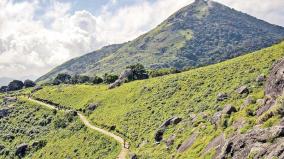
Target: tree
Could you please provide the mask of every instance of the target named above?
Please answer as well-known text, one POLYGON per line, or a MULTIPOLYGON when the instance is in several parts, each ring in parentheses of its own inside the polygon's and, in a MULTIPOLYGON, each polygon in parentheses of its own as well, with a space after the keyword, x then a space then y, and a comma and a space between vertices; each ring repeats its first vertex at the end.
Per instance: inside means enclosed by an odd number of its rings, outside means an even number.
POLYGON ((0 88, 0 92, 2 93, 7 92, 8 88, 8 86, 3 86, 1 87, 0 88))
POLYGON ((86 83, 90 81, 90 77, 85 75, 83 76, 79 76, 79 83, 86 83))
POLYGON ((108 74, 106 73, 103 78, 103 82, 107 84, 110 84, 114 82, 118 79, 118 76, 116 75, 108 74))
POLYGON ((14 91, 22 89, 24 87, 24 83, 21 81, 17 80, 13 80, 13 81, 9 83, 8 87, 8 91, 14 91))
POLYGON ((103 82, 103 79, 100 77, 96 76, 92 78, 92 83, 95 84, 99 84, 103 82))
POLYGON ((149 77, 146 71, 144 66, 143 65, 138 63, 138 64, 128 66, 127 69, 131 69, 133 72, 132 76, 129 76, 128 79, 129 81, 138 80, 145 79, 149 78, 149 77))
POLYGON ((55 84, 59 84, 63 83, 67 84, 71 82, 71 76, 70 75, 65 73, 60 73, 62 74, 58 74, 56 78, 55 78, 53 83, 55 84))
POLYGON ((28 79, 24 81, 24 84, 25 88, 34 87, 36 84, 31 80, 28 79))

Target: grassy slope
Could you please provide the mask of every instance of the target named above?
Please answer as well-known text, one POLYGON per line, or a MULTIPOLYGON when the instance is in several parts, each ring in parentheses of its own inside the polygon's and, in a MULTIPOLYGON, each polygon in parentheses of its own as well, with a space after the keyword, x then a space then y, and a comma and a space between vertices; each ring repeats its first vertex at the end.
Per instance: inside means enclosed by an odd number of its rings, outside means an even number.
MULTIPOLYGON (((94 102, 99 103, 99 107, 88 116, 94 123, 104 126, 116 125, 116 131, 126 136, 130 141, 131 145, 131 149, 144 158, 168 158, 174 154, 182 158, 193 158, 204 157, 203 150, 210 141, 222 132, 227 136, 232 135, 237 129, 232 123, 244 121, 244 124, 239 132, 243 133, 250 129, 255 124, 258 119, 256 116, 248 116, 246 112, 250 110, 254 111, 260 106, 256 104, 252 104, 234 114, 230 117, 224 116, 220 125, 216 128, 207 120, 216 112, 227 104, 232 104, 239 109, 247 97, 238 95, 235 91, 239 86, 246 85, 249 87, 251 93, 248 95, 256 99, 264 98, 263 85, 257 85, 255 78, 261 74, 268 75, 272 63, 284 56, 284 41, 278 45, 224 62, 178 74, 140 81, 131 82, 113 90, 108 90, 106 86, 91 86, 85 85, 50 87, 46 87, 35 94, 36 97, 46 99, 62 105, 78 109, 85 108, 87 104, 94 102), (183 118, 182 122, 176 126, 168 128, 164 136, 165 140, 170 134, 176 134, 176 139, 173 146, 167 151, 165 144, 154 145, 154 132, 164 121, 173 116, 178 116, 183 118), (194 144, 185 152, 181 154, 176 154, 176 147, 189 137, 194 132, 200 133, 194 144), (222 102, 216 102, 216 95, 221 92, 225 92, 229 94, 230 98, 222 102), (198 118, 193 122, 190 116, 196 114, 198 118), (149 144, 137 148, 143 141, 149 144)), ((278 121, 277 116, 266 122, 266 126, 273 125, 278 121)), ((207 157, 215 153, 211 150, 207 157)))
POLYGON ((78 117, 73 117, 73 120, 67 121, 68 116, 66 113, 60 112, 55 113, 51 110, 25 100, 15 104, 11 111, 10 116, 0 119, 0 144, 5 146, 5 150, 0 153, 0 158, 17 158, 15 154, 16 148, 19 144, 25 143, 29 144, 30 149, 26 157, 27 158, 44 158, 48 159, 59 158, 107 158, 111 159, 116 157, 120 150, 119 144, 109 138, 101 136, 100 134, 96 133, 92 130, 87 129, 80 121, 78 117), (37 149, 31 146, 35 141, 42 141, 47 143, 44 147, 37 149), (59 121, 63 121, 68 125, 64 128, 55 127, 55 123, 59 123, 59 121), (7 134, 13 135, 16 139, 10 140, 4 139, 7 134))

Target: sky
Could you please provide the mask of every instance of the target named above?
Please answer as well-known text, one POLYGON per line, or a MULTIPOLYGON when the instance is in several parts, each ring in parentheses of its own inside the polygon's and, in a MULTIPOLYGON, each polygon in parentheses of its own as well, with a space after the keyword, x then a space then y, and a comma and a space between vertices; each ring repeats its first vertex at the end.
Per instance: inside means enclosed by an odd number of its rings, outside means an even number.
MULTIPOLYGON (((193 0, 0 0, 0 77, 8 77, 16 79, 30 78, 34 79, 46 73, 55 67, 72 58, 77 57, 100 48, 103 46, 116 43, 122 43, 131 40, 144 33, 152 29, 172 14, 181 8, 193 2, 193 0)), ((284 26, 284 0, 215 0, 232 8, 244 12, 271 23, 284 26)))

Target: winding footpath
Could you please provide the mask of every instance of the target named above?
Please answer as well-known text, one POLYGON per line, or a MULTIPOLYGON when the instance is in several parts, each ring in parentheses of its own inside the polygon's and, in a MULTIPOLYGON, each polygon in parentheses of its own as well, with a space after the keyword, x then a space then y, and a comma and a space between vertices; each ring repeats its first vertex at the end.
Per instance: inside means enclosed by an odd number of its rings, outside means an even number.
MULTIPOLYGON (((114 139, 121 144, 122 149, 120 153, 117 158, 118 159, 126 159, 127 154, 129 153, 129 148, 128 150, 129 145, 124 139, 106 130, 100 128, 94 125, 92 125, 82 113, 77 112, 78 115, 80 119, 84 124, 86 126, 91 129, 92 129, 100 133, 110 137, 114 139)), ((58 110, 58 108, 56 108, 56 106, 51 105, 31 98, 27 98, 31 101, 39 104, 49 108, 58 110)))

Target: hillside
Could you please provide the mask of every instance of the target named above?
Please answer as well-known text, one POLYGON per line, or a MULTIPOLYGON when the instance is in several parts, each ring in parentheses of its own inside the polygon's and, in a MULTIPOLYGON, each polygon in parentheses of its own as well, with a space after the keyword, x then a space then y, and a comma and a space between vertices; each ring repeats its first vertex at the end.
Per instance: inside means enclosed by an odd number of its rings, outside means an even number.
POLYGON ((156 69, 157 68, 173 68, 182 69, 190 67, 197 67, 220 62, 243 54, 261 49, 270 46, 284 38, 284 28, 279 26, 272 25, 268 23, 215 2, 211 1, 196 0, 195 2, 181 9, 167 19, 154 29, 132 41, 123 44, 104 47, 99 50, 69 61, 57 67, 45 75, 39 78, 37 81, 47 81, 53 78, 59 73, 99 75, 106 73, 119 73, 128 65, 136 63, 141 63, 148 68, 156 69))
MULTIPOLYGON (((274 46, 220 63, 187 71, 182 73, 145 80, 132 82, 125 84, 120 87, 110 90, 104 85, 72 85, 48 86, 34 94, 34 98, 47 100, 62 106, 83 111, 93 123, 112 130, 128 139, 131 146, 130 150, 140 158, 211 158, 221 155, 229 155, 233 158, 244 157, 264 156, 271 158, 282 155, 283 145, 284 127, 276 125, 284 124, 283 117, 283 97, 274 95, 264 87, 273 89, 273 85, 265 82, 273 67, 278 66, 273 64, 284 56, 284 42, 274 46), (96 104, 94 111, 88 109, 89 104, 96 104)), ((268 78, 283 88, 283 80, 272 80, 268 78)))
POLYGON ((7 106, 3 106, 1 93, 0 96, 0 149, 0 159, 9 159, 25 158, 34 159, 43 158, 47 159, 62 158, 82 158, 86 159, 101 158, 113 159, 117 156, 120 150, 120 145, 111 139, 103 136, 87 128, 80 122, 79 117, 74 116, 72 113, 66 113, 59 111, 53 111, 38 104, 20 98, 18 102, 11 103, 7 106))

